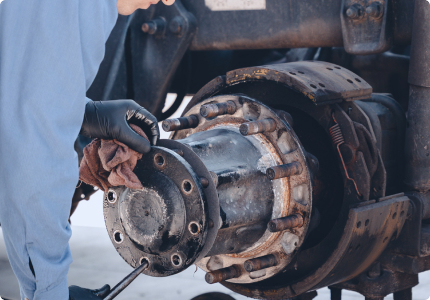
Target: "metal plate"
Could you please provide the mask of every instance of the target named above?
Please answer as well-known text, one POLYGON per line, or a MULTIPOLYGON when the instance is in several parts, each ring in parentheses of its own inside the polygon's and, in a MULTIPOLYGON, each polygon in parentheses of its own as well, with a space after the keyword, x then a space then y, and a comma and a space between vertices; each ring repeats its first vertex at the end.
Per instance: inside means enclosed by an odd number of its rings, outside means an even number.
MULTIPOLYGON (((152 250, 138 244, 131 237, 126 234, 126 230, 136 228, 135 224, 123 224, 131 220, 121 220, 122 204, 127 205, 131 200, 135 201, 141 191, 133 190, 123 187, 116 187, 109 190, 115 191, 118 196, 116 201, 110 200, 105 192, 104 207, 105 221, 109 236, 116 249, 123 259, 133 267, 140 265, 140 260, 144 258, 148 259, 151 266, 142 273, 157 277, 162 277, 179 273, 195 262, 206 240, 208 224, 208 216, 205 209, 207 204, 200 179, 186 160, 171 150, 159 147, 152 147, 150 152, 144 155, 138 162, 134 171, 142 183, 145 189, 155 191, 164 190, 168 188, 179 190, 183 200, 184 214, 184 231, 177 233, 173 246, 166 249, 158 249, 152 250), (193 223, 198 224, 199 228, 197 234, 192 234, 188 227, 193 223), (166 186, 162 182, 156 181, 161 175, 170 181, 171 186, 166 186), (156 157, 162 155, 165 164, 157 165, 156 157), (186 180, 192 188, 188 191, 182 187, 186 180), (115 239, 118 234, 122 234, 121 242, 115 239)), ((139 222, 139 218, 142 218, 142 223, 139 227, 145 226, 145 214, 134 214, 134 223, 139 222)), ((170 238, 170 233, 168 233, 162 238, 170 238)), ((131 235, 135 238, 140 232, 131 235)), ((164 229, 159 227, 160 232, 164 229)))

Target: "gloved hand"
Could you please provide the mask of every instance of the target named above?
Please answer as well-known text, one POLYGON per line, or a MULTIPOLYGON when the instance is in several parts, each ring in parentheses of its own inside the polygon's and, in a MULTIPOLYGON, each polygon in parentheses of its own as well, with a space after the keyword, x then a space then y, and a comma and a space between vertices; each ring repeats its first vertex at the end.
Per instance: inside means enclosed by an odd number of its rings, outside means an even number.
POLYGON ((76 286, 70 286, 69 289, 69 300, 98 300, 102 299, 108 295, 110 291, 110 286, 106 285, 101 288, 102 289, 95 290, 91 290, 83 288, 76 286))
POLYGON ((146 153, 150 151, 150 143, 144 138, 131 129, 128 122, 141 127, 148 136, 154 146, 159 138, 159 132, 157 119, 145 109, 132 100, 116 100, 114 101, 89 101, 86 105, 84 119, 80 134, 90 138, 115 139, 125 144, 134 150, 140 153, 146 153))

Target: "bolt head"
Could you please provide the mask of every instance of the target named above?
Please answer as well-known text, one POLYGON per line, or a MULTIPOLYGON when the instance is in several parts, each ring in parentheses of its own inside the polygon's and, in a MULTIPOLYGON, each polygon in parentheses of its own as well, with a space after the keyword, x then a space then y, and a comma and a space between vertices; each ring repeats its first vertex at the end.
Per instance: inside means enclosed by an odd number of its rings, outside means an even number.
POLYGON ((366 13, 373 18, 378 19, 382 17, 383 15, 383 8, 381 3, 377 2, 373 2, 373 3, 369 5, 366 9, 366 13))
POLYGON ((213 284, 215 282, 215 278, 214 278, 213 274, 209 273, 206 273, 205 277, 205 281, 210 284, 213 284))
POLYGON ((151 35, 155 33, 157 29, 157 25, 153 22, 148 22, 143 24, 141 30, 142 28, 142 31, 146 33, 151 34, 151 35))
POLYGON ((184 26, 184 22, 183 18, 178 16, 179 17, 176 17, 171 21, 169 25, 169 29, 171 33, 179 35, 182 31, 184 26))
POLYGON ((170 22, 169 28, 172 33, 177 34, 181 32, 181 24, 176 20, 172 20, 171 24, 170 22))
POLYGON ((272 168, 268 168, 266 171, 266 175, 268 178, 268 179, 272 180, 274 179, 276 175, 274 170, 272 168))
POLYGON ((346 11, 346 15, 351 19, 361 19, 364 15, 364 8, 359 4, 353 4, 355 5, 351 5, 346 11))
POLYGON ((242 124, 239 128, 240 133, 244 136, 248 135, 249 131, 249 124, 242 124))
POLYGON ((349 7, 346 12, 346 15, 350 18, 355 18, 357 15, 357 9, 353 7, 349 7))
POLYGON ((248 272, 252 272, 253 270, 253 266, 251 262, 247 261, 245 261, 244 265, 244 269, 248 272))

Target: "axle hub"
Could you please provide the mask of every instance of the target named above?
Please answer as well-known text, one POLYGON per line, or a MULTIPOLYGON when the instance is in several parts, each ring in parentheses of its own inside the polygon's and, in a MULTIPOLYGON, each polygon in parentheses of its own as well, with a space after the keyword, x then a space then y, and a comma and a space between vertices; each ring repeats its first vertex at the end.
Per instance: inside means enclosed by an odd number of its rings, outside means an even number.
POLYGON ((244 96, 231 95, 210 98, 193 107, 180 119, 166 120, 162 127, 168 130, 176 130, 169 140, 163 140, 138 162, 135 172, 144 186, 143 191, 131 190, 123 187, 113 188, 105 196, 104 209, 106 224, 111 239, 117 250, 130 265, 137 267, 144 258, 151 264, 143 273, 153 276, 166 276, 178 273, 194 263, 207 272, 207 281, 212 283, 224 280, 235 283, 251 283, 272 277, 282 271, 290 262, 303 242, 309 226, 312 203, 312 174, 307 162, 309 156, 303 148, 290 125, 292 118, 285 112, 275 111, 257 101, 244 96))

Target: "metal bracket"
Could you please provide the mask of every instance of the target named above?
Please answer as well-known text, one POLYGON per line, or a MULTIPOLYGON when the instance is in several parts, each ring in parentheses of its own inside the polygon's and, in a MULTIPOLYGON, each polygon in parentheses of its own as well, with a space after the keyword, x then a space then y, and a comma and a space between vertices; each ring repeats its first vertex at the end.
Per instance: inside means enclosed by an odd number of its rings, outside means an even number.
POLYGON ((428 205, 429 201, 428 194, 416 192, 408 192, 407 195, 410 199, 412 204, 403 230, 398 240, 394 242, 390 248, 391 252, 402 255, 406 255, 413 256, 418 258, 422 257, 426 257, 430 255, 430 225, 423 223, 422 220, 427 218, 428 214, 428 205))
POLYGON ((131 53, 133 81, 132 86, 134 100, 152 112, 157 116, 159 116, 164 105, 164 100, 171 82, 180 62, 191 43, 197 30, 197 26, 195 18, 192 14, 185 9, 180 1, 176 1, 175 5, 167 6, 161 3, 155 6, 153 13, 144 11, 137 12, 130 26, 130 49, 131 53))
POLYGON ((388 25, 389 20, 388 11, 389 0, 343 0, 342 4, 341 13, 342 32, 345 50, 351 54, 367 54, 380 53, 389 49, 392 44, 392 26, 388 25))

